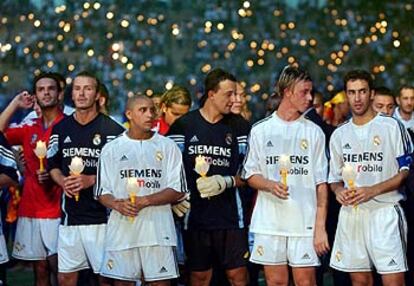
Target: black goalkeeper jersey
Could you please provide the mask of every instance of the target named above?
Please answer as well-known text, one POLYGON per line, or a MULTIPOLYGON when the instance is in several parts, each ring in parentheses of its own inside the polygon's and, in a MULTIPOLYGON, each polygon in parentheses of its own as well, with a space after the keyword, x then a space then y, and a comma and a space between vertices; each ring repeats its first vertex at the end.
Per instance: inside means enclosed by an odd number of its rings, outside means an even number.
POLYGON ((12 179, 17 182, 18 180, 17 169, 17 165, 15 160, 14 155, 9 144, 8 143, 4 135, 0 131, 0 174, 4 174, 11 178, 12 179))
MULTIPOLYGON (((64 176, 69 176, 70 171, 69 166, 73 157, 77 156, 83 159, 85 166, 84 170, 81 174, 88 175, 96 175, 98 160, 103 146, 123 132, 124 128, 106 115, 100 113, 95 119, 85 125, 80 124, 75 120, 73 115, 66 118, 54 126, 50 138, 47 155, 47 167, 49 171, 56 168, 61 170, 64 176)), ((107 222, 107 212, 106 208, 93 198, 93 187, 79 191, 79 201, 75 202, 75 198, 70 198, 63 194, 62 205, 62 218, 61 223, 65 225, 80 225, 101 224, 107 222)))
POLYGON ((195 158, 199 155, 207 156, 210 166, 207 176, 217 175, 232 176, 236 175, 243 160, 246 148, 247 138, 250 128, 249 124, 242 117, 233 115, 226 115, 223 119, 216 123, 212 124, 205 120, 201 115, 198 109, 185 115, 176 121, 171 127, 169 131, 168 136, 176 142, 183 154, 183 160, 186 173, 188 187, 191 193, 191 207, 188 220, 188 229, 201 230, 244 228, 243 215, 242 199, 237 188, 226 189, 222 194, 213 197, 202 199, 196 186, 196 180, 201 176, 194 171, 195 163, 195 158))

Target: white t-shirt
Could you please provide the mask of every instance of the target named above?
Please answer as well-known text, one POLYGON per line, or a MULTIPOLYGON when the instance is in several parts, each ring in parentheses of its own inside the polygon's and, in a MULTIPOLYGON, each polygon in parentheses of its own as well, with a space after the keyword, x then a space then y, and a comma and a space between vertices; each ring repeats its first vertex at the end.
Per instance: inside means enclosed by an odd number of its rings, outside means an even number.
MULTIPOLYGON (((396 119, 382 114, 378 114, 369 122, 361 126, 354 124, 351 120, 338 127, 334 132, 330 140, 330 162, 329 183, 342 182, 342 170, 345 163, 350 164, 356 172, 355 187, 371 186, 389 179, 396 175, 400 169, 409 169, 409 163, 404 160, 412 151, 412 143, 406 130, 402 124, 396 119), (396 160, 400 157, 400 163, 396 160)), ((405 196, 397 190, 380 195, 367 202, 360 204, 359 207, 375 208, 388 203, 394 203, 400 201, 405 196)), ((348 182, 344 182, 345 187, 349 187, 348 182)))
POLYGON ((398 107, 396 107, 394 112, 393 117, 399 119, 403 125, 404 125, 406 129, 410 129, 414 131, 414 113, 412 114, 410 119, 408 120, 403 119, 401 116, 400 112, 400 108, 398 107))
MULTIPOLYGON (((128 137, 125 131, 122 135, 105 145, 100 155, 95 193, 96 196, 110 194, 117 198, 129 198, 127 187, 128 177, 137 178, 139 186, 136 201, 141 196, 157 193, 167 188, 171 188, 178 192, 187 192, 181 153, 174 141, 155 133, 149 140, 135 140, 128 137)), ((135 247, 148 246, 176 246, 176 233, 170 204, 166 205, 154 206, 143 208, 132 221, 115 210, 111 211, 107 227, 106 250, 123 250, 135 247)))
POLYGON ((292 122, 288 122, 279 118, 275 113, 254 125, 249 138, 247 156, 243 167, 242 178, 247 179, 254 175, 261 174, 266 180, 281 181, 279 164, 278 160, 282 154, 290 156, 291 167, 287 176, 287 183, 289 190, 289 199, 283 200, 270 193, 259 190, 251 221, 250 231, 262 234, 290 236, 313 236, 315 222, 317 201, 316 196, 316 185, 327 182, 327 170, 328 164, 325 149, 325 137, 321 128, 303 116, 292 122))

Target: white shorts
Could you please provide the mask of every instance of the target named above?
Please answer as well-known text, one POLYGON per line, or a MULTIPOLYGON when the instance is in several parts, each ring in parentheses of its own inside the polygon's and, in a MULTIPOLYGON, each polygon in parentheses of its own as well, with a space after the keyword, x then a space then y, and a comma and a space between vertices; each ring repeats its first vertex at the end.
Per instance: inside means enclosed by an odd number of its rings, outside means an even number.
POLYGON ((290 237, 273 235, 269 235, 254 233, 254 244, 250 259, 251 262, 263 265, 284 265, 288 264, 292 267, 311 267, 320 265, 319 259, 314 248, 313 241, 313 237, 290 237))
POLYGON ((375 267, 378 273, 382 274, 397 273, 404 272, 408 270, 406 259, 406 238, 407 230, 406 221, 402 210, 399 205, 388 205, 381 208, 372 210, 363 208, 342 207, 339 216, 336 234, 330 262, 330 266, 341 271, 348 272, 369 272, 375 267))
POLYGON ((76 272, 84 269, 91 268, 93 269, 94 273, 99 273, 102 262, 104 251, 104 245, 106 229, 106 224, 100 224, 96 225, 85 225, 65 226, 61 225, 59 229, 58 252, 58 271, 62 273, 67 273, 76 272))
POLYGON ((17 223, 16 234, 12 256, 18 259, 27 260, 44 260, 49 256, 56 254, 57 252, 58 228, 59 230, 60 219, 43 219, 37 218, 19 217, 17 223))
POLYGON ((0 264, 1 264, 5 263, 9 261, 9 259, 8 255, 6 242, 3 234, 1 234, 0 237, 0 264))
POLYGON ((178 273, 177 264, 174 251, 175 247, 169 246, 152 246, 150 247, 140 247, 117 251, 105 251, 105 254, 101 270, 101 275, 107 277, 120 280, 133 281, 141 280, 142 275, 147 282, 173 279, 178 277, 178 273))

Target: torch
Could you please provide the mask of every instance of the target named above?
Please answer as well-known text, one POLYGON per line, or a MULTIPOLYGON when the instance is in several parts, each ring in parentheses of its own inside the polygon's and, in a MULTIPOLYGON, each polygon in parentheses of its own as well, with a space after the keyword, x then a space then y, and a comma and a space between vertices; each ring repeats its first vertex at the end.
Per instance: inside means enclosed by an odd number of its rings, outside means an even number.
POLYGON ((40 140, 36 142, 36 147, 34 150, 35 155, 39 158, 40 166, 40 171, 43 172, 44 170, 44 164, 43 159, 46 157, 47 151, 46 143, 43 141, 40 140))
MULTIPOLYGON (((352 190, 352 195, 355 195, 355 182, 357 174, 355 170, 351 164, 347 163, 346 162, 342 170, 342 177, 343 179, 347 184, 350 190, 352 190)), ((355 208, 358 206, 354 206, 355 208)))
MULTIPOLYGON (((127 186, 126 186, 130 201, 133 204, 135 204, 136 200, 136 196, 138 189, 137 179, 132 177, 129 177, 127 181, 127 186)), ((134 221, 134 217, 129 217, 129 219, 131 223, 134 221)))
MULTIPOLYGON (((69 166, 70 172, 72 175, 79 176, 83 171, 85 166, 82 158, 77 156, 76 156, 71 159, 71 162, 69 166)), ((76 202, 79 201, 79 194, 78 192, 75 196, 75 200, 76 202)))

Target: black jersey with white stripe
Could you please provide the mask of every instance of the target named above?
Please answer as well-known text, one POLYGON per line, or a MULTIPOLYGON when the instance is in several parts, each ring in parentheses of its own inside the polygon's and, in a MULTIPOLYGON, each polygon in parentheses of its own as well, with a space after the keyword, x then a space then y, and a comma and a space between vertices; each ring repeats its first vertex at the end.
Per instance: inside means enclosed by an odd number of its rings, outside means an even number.
POLYGON ((7 141, 3 134, 3 133, 0 132, 0 174, 4 174, 11 178, 12 179, 17 182, 18 180, 17 170, 17 166, 13 152, 11 150, 10 146, 7 141))
POLYGON ((188 219, 188 229, 196 230, 229 229, 244 228, 242 201, 239 192, 236 188, 227 189, 220 195, 202 199, 196 186, 196 180, 201 176, 194 171, 195 163, 195 158, 200 155, 207 157, 210 166, 207 176, 217 175, 230 176, 234 176, 237 174, 246 150, 247 138, 250 128, 249 124, 238 116, 228 115, 218 122, 213 124, 205 120, 198 109, 185 115, 176 121, 169 130, 168 137, 174 140, 178 145, 183 154, 183 159, 187 181, 187 186, 190 191, 191 208, 188 219))
MULTIPOLYGON (((73 157, 77 156, 82 158, 85 166, 82 174, 87 175, 96 175, 98 162, 102 147, 124 131, 123 127, 107 116, 101 113, 85 126, 75 120, 74 116, 70 116, 64 119, 53 128, 49 143, 47 155, 48 170, 59 168, 64 176, 69 176, 70 171, 69 166, 73 157)), ((67 225, 80 225, 99 224, 107 222, 107 213, 106 208, 94 199, 92 187, 80 191, 78 201, 63 194, 62 205, 62 224, 67 225)))

